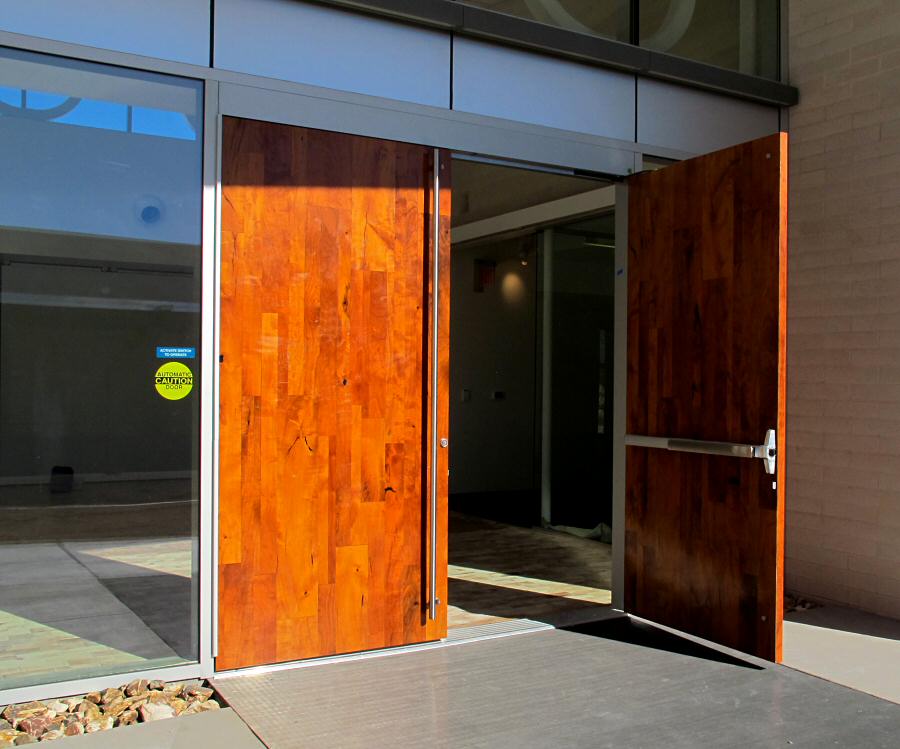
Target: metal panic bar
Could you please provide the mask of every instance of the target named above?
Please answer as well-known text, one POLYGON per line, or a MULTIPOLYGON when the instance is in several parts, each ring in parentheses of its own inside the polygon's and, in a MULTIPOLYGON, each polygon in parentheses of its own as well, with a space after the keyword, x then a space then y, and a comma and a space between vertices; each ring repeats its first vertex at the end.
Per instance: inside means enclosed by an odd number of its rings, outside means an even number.
POLYGON ((625 444, 628 446, 661 449, 672 451, 743 458, 757 458, 763 460, 767 473, 774 474, 776 457, 775 430, 771 429, 767 431, 764 444, 758 445, 712 441, 633 435, 625 435, 625 444))

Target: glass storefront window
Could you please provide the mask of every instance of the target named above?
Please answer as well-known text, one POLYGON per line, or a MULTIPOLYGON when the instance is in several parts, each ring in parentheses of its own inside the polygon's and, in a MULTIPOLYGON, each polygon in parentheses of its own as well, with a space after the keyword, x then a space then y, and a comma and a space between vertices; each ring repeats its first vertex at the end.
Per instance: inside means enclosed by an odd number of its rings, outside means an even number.
POLYGON ((778 78, 778 0, 639 0, 640 46, 751 75, 774 79, 778 78))
POLYGON ((202 83, 11 50, 0 51, 0 455, 0 689, 166 666, 198 660, 198 580, 202 83))
POLYGON ((591 34, 625 42, 630 42, 629 0, 465 0, 466 4, 541 22, 573 31, 591 34))
POLYGON ((552 228, 550 248, 552 270, 543 290, 550 320, 550 347, 544 367, 550 383, 549 402, 545 408, 550 425, 549 480, 552 524, 593 530, 596 538, 609 542, 609 530, 612 525, 613 430, 612 426, 615 289, 615 216, 609 213, 552 228))

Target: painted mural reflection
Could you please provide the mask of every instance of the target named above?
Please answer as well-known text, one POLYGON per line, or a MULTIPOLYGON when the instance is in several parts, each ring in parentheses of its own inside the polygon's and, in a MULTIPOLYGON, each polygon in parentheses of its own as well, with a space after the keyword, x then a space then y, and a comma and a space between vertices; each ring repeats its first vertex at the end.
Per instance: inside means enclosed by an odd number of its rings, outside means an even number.
POLYGON ((0 52, 0 151, 5 174, 0 184, 0 603, 0 689, 165 666, 198 660, 198 521, 201 142, 201 84, 10 50, 0 52))

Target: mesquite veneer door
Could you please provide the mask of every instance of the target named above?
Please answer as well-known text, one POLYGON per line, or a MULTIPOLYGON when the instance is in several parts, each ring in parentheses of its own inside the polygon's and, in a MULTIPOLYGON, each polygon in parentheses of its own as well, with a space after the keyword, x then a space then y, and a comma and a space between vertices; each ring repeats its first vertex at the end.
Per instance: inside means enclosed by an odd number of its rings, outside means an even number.
MULTIPOLYGON (((446 634, 446 606, 432 622, 427 616, 429 569, 429 433, 433 150, 425 147, 243 119, 223 119, 220 420, 218 670, 437 640, 446 634)), ((437 564, 438 598, 446 602, 446 452, 440 449, 437 564)), ((449 272, 449 159, 442 162, 440 261, 449 272)), ((447 388, 448 284, 441 294, 439 381, 447 388)), ((444 437, 447 425, 446 398, 441 398, 440 427, 444 437)))
POLYGON ((626 609, 631 613, 770 660, 781 658, 785 465, 785 404, 787 135, 778 134, 630 178, 629 201, 626 484, 626 609), (746 458, 747 446, 761 447, 770 428, 775 431, 777 458, 774 475, 767 474, 765 460, 746 458), (744 457, 715 452, 733 450, 744 457))

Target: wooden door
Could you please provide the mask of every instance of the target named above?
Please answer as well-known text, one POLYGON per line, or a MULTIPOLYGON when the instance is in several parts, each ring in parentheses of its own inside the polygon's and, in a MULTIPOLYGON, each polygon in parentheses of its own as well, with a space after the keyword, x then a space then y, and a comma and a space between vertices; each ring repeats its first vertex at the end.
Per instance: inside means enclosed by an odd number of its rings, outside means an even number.
POLYGON ((777 430, 777 475, 767 474, 762 460, 676 451, 691 444, 673 442, 669 448, 630 446, 626 448, 625 608, 631 613, 773 661, 781 658, 785 449, 786 225, 787 135, 778 134, 634 177, 629 180, 627 444, 641 443, 643 437, 761 445, 768 429, 777 430))
MULTIPOLYGON (((427 618, 430 572, 429 433, 433 149, 412 145, 228 117, 223 126, 221 305, 218 670, 437 640, 446 634, 446 607, 439 606, 437 620, 427 618)), ((449 318, 449 160, 441 168, 440 396, 446 396, 449 318)), ((437 596, 446 602, 446 450, 440 450, 438 467, 437 596)), ((440 436, 445 436, 448 420, 446 397, 440 397, 440 436)))

